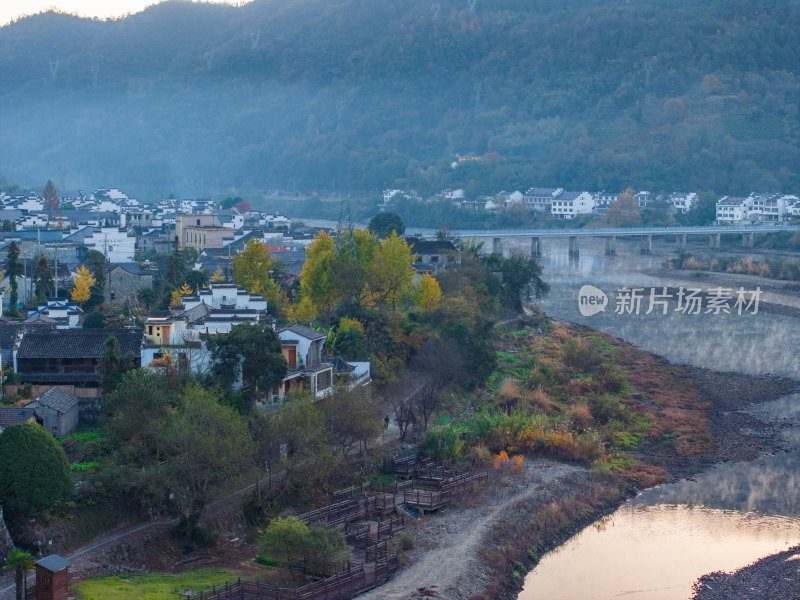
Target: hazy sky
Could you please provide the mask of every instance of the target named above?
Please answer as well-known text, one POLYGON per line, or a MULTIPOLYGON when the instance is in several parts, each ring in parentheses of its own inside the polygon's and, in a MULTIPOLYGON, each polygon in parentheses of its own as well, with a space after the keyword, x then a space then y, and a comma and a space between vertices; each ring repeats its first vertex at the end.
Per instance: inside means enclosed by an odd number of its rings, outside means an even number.
MULTIPOLYGON (((0 25, 3 25, 20 16, 34 14, 53 8, 63 12, 75 13, 82 16, 106 18, 111 17, 117 17, 128 13, 140 11, 149 5, 158 4, 161 0, 0 0, 0 25)), ((232 4, 244 4, 243 0, 202 0, 206 1, 221 2, 232 4)))

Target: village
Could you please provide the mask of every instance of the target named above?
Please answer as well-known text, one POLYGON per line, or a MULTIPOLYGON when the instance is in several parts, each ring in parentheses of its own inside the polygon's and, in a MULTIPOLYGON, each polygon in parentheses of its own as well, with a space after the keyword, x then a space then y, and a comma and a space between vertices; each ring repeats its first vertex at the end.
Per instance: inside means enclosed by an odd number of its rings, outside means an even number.
MULTIPOLYGON (((605 214, 611 204, 619 198, 622 192, 617 193, 604 191, 568 191, 563 188, 533 187, 524 191, 502 191, 497 194, 468 198, 464 189, 447 189, 425 199, 414 191, 392 189, 384 190, 380 206, 382 210, 391 210, 400 199, 424 202, 450 201, 454 206, 465 210, 490 213, 500 210, 524 209, 550 215, 552 219, 563 219, 572 220, 579 217, 605 214)), ((716 202, 715 224, 734 225, 757 223, 784 223, 800 217, 800 197, 794 194, 754 192, 746 196, 735 196, 723 195, 716 202)), ((660 193, 630 190, 638 209, 661 207, 674 214, 685 214, 697 206, 699 196, 697 192, 682 192, 660 193)))

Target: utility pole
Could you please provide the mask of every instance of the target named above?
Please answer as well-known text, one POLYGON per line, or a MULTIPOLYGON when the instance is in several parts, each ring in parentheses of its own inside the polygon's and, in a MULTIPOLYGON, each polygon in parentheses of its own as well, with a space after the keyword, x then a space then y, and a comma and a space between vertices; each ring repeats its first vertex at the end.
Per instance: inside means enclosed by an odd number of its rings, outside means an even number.
POLYGON ((55 246, 54 251, 55 251, 54 260, 54 296, 57 300, 58 296, 58 246, 55 246))

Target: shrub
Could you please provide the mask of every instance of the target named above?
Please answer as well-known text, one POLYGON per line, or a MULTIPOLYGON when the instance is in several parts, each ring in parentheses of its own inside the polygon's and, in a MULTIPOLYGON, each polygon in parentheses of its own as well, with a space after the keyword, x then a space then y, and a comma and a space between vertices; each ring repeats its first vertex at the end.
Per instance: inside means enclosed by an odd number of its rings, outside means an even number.
POLYGON ((255 559, 256 563, 267 566, 278 566, 279 563, 263 554, 259 554, 255 559))
POLYGON ((407 532, 402 532, 397 536, 396 541, 396 545, 398 549, 403 552, 407 551, 415 547, 415 541, 414 537, 411 533, 407 532))
POLYGON ((607 394, 602 396, 593 398, 590 404, 590 409, 593 416, 599 423, 604 424, 612 420, 618 421, 622 423, 631 423, 633 416, 629 409, 622 404, 618 397, 607 394))
POLYGON ((592 340, 578 340, 571 338, 564 343, 562 354, 563 360, 566 365, 574 368, 586 373, 591 373, 603 360, 603 355, 596 342, 592 340))
POLYGON ((457 461, 461 459, 464 446, 462 437, 463 429, 457 426, 448 426, 437 429, 431 429, 426 432, 425 441, 425 451, 433 458, 439 460, 447 460, 453 462, 457 461))
POLYGON ((571 428, 579 432, 579 433, 590 429, 594 426, 594 419, 588 405, 582 403, 571 406, 568 412, 568 419, 571 428))
POLYGON ((67 498, 72 494, 73 482, 68 461, 59 443, 39 425, 30 423, 9 426, 0 437, 0 498, 10 507, 34 512, 50 508, 59 500, 67 498))
POLYGON ((557 414, 561 409, 549 396, 542 388, 540 385, 534 391, 526 395, 525 398, 533 406, 539 409, 546 414, 557 414))

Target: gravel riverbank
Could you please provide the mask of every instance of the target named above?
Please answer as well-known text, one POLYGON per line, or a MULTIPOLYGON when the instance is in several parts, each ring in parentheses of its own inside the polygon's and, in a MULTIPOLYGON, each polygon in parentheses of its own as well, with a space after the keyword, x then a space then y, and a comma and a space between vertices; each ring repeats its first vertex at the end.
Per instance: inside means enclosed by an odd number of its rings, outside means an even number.
POLYGON ((732 599, 743 600, 795 600, 800 597, 800 545, 762 559, 733 573, 714 572, 704 576, 695 584, 693 600, 728 600, 732 599))

